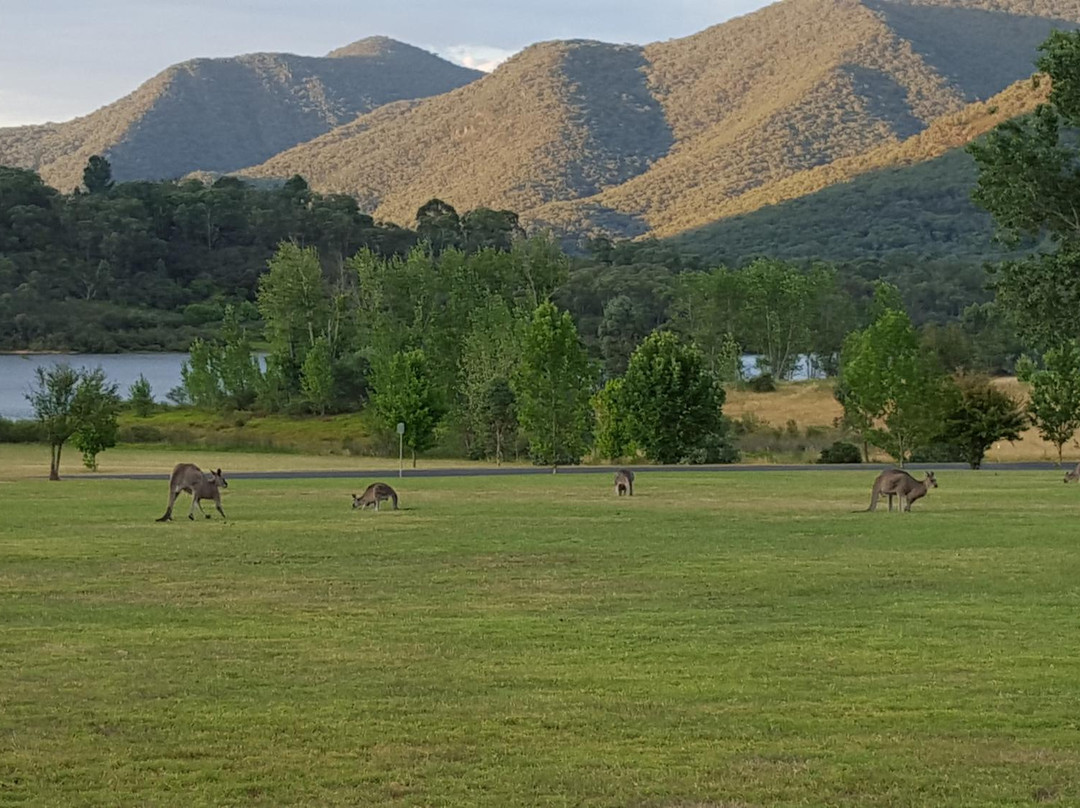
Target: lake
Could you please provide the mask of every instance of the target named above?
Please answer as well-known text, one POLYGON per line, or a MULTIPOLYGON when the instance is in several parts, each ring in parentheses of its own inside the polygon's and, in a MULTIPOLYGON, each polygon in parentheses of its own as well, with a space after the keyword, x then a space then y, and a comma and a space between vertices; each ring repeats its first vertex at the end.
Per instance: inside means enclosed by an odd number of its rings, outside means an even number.
POLYGON ((7 419, 33 419, 33 410, 25 396, 36 382, 35 372, 38 367, 66 363, 76 368, 84 367, 90 369, 101 367, 109 381, 118 384, 121 396, 127 399, 129 386, 142 374, 150 383, 155 400, 164 401, 167 393, 181 383, 181 363, 187 359, 187 353, 129 353, 119 354, 0 354, 0 417, 7 419))
MULTIPOLYGON (((167 393, 181 383, 181 365, 187 358, 187 353, 128 353, 124 354, 0 354, 0 417, 11 420, 33 418, 33 411, 25 396, 36 381, 35 372, 36 367, 65 363, 77 368, 84 367, 90 369, 101 367, 109 381, 118 384, 121 396, 127 399, 129 386, 142 374, 150 383, 155 400, 164 402, 167 393)), ((745 376, 752 377, 758 374, 755 356, 745 354, 742 358, 745 376)), ((805 358, 801 358, 793 378, 798 379, 808 378, 805 358)))

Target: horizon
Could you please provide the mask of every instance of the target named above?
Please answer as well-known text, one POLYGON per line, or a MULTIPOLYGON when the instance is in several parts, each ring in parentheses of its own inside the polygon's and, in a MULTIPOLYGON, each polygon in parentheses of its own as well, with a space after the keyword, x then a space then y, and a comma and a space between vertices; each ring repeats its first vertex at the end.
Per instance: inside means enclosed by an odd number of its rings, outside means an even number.
POLYGON ((61 123, 89 114, 120 99, 171 65, 197 58, 227 58, 251 53, 274 52, 316 57, 358 40, 382 35, 426 50, 454 63, 488 72, 516 53, 540 41, 575 39, 641 44, 685 37, 771 4, 772 0, 684 0, 662 5, 641 0, 600 0, 584 8, 568 0, 552 0, 515 8, 485 0, 472 0, 449 7, 427 0, 364 12, 343 0, 313 0, 303 8, 284 0, 157 0, 153 4, 132 0, 105 0, 91 8, 75 0, 17 0, 0 28, 0 127, 61 123), (206 18, 212 14, 215 27, 206 28, 206 18))

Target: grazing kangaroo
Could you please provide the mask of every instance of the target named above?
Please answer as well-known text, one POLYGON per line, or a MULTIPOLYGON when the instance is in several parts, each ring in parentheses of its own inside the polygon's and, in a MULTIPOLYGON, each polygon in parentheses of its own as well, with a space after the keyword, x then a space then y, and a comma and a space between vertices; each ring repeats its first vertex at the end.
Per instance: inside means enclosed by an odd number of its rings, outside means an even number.
POLYGON ((217 509, 225 520, 226 516, 221 505, 220 489, 228 487, 228 483, 224 477, 220 468, 212 472, 204 472, 192 463, 181 463, 176 465, 171 475, 169 485, 169 500, 165 514, 155 521, 163 522, 171 520, 174 503, 180 492, 192 493, 192 503, 188 518, 194 520, 195 507, 209 520, 210 515, 202 511, 200 499, 213 499, 217 509))
POLYGON ((1067 483, 1074 481, 1080 480, 1080 463, 1078 463, 1076 467, 1071 471, 1066 474, 1064 478, 1064 482, 1067 483))
POLYGON ((882 472, 876 479, 873 486, 870 506, 865 510, 875 511, 879 496, 883 494, 889 496, 889 510, 892 511, 892 499, 894 495, 899 497, 899 511, 910 511, 912 503, 926 495, 929 489, 938 487, 933 471, 928 471, 924 480, 918 481, 906 472, 896 469, 891 469, 882 472))
POLYGON ((353 508, 365 509, 373 503, 376 511, 379 511, 379 502, 387 500, 392 500, 394 510, 398 510, 398 496, 392 487, 384 483, 379 482, 369 485, 362 495, 358 496, 353 493, 353 508))
POLYGON ((616 472, 614 484, 615 486, 615 493, 619 496, 626 494, 633 496, 633 484, 635 477, 633 470, 621 469, 616 472))

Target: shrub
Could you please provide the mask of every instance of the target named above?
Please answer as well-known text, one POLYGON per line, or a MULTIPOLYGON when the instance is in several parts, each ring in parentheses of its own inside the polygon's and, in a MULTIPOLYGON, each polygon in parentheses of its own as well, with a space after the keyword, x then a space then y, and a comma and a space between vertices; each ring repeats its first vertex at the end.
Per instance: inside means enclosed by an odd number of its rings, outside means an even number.
POLYGON ((771 373, 763 373, 749 380, 746 385, 750 391, 758 393, 774 392, 777 388, 775 380, 771 373))
POLYGON ((910 456, 910 462, 923 463, 950 462, 965 462, 965 456, 964 449, 953 444, 942 442, 936 442, 913 449, 910 456))
POLYGON ((837 441, 832 444, 821 451, 819 459, 816 462, 820 464, 842 464, 861 463, 862 459, 860 449, 855 445, 851 443, 842 441, 837 441))
POLYGON ((14 421, 0 418, 0 443, 25 443, 42 442, 47 439, 42 425, 37 420, 18 420, 14 421))

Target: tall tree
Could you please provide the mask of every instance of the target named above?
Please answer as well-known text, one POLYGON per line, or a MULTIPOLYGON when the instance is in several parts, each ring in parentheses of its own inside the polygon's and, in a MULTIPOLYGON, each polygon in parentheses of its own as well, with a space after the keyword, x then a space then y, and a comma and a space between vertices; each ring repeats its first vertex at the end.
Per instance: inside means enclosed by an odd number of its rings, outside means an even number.
POLYGON ((961 374, 955 378, 955 389, 949 397, 949 403, 945 412, 943 441, 960 449, 964 459, 972 469, 979 469, 986 452, 995 442, 1002 440, 1017 441, 1028 422, 1021 403, 993 385, 989 377, 982 375, 961 374))
POLYGON ((1069 341, 1056 348, 1046 351, 1043 357, 1043 367, 1039 368, 1027 358, 1018 363, 1018 376, 1031 385, 1031 390, 1028 411, 1041 436, 1056 447, 1059 466, 1062 461, 1064 444, 1073 438, 1080 426, 1080 345, 1075 341, 1069 341))
POLYGON ((92 371, 84 371, 76 391, 72 407, 77 423, 72 439, 75 446, 82 453, 84 465, 89 469, 97 471, 97 456, 106 449, 115 446, 119 430, 118 415, 121 403, 117 385, 108 383, 103 370, 99 368, 92 371))
POLYGON ((462 231, 461 220, 454 207, 439 199, 433 198, 418 209, 416 216, 416 229, 418 237, 422 240, 428 242, 435 253, 440 253, 446 249, 460 246, 462 242, 462 231))
POLYGON ((684 343, 672 332, 660 332, 650 335, 634 352, 623 380, 619 397, 626 414, 630 437, 654 461, 665 464, 677 463, 690 456, 693 450, 727 433, 721 410, 726 395, 707 369, 702 354, 695 346, 684 343))
POLYGON ((1003 265, 995 279, 998 300, 1027 342, 1043 351, 1063 340, 1080 338, 1080 318, 1075 317, 1080 296, 1080 147, 1074 133, 1080 125, 1080 31, 1054 31, 1039 47, 1038 69, 1050 79, 1049 101, 1029 115, 1007 121, 967 147, 979 169, 973 200, 991 213, 1003 237, 1014 243, 1021 237, 1048 234, 1058 248, 1003 265))
POLYGON ((272 354, 279 363, 292 389, 298 389, 300 367, 308 351, 318 337, 330 331, 332 309, 317 252, 314 248, 287 242, 281 244, 273 258, 268 263, 269 271, 260 277, 258 285, 258 308, 264 320, 266 337, 272 354))
POLYGON ((98 194, 106 192, 113 187, 111 163, 105 158, 98 155, 93 155, 88 160, 83 172, 83 184, 89 194, 98 194))
POLYGON ((867 329, 849 335, 842 350, 841 381, 844 390, 842 402, 849 423, 864 425, 871 442, 888 452, 903 466, 913 449, 931 442, 942 430, 945 403, 944 391, 945 377, 935 359, 922 348, 917 333, 904 311, 887 310, 867 329))
POLYGON ((524 334, 522 353, 512 383, 518 403, 518 414, 522 429, 530 444, 530 451, 535 462, 552 466, 555 473, 557 466, 579 462, 585 451, 590 423, 589 400, 595 375, 582 346, 574 323, 568 312, 560 312, 554 304, 546 301, 537 307, 524 334))
POLYGON ((434 444, 435 431, 446 411, 441 394, 432 382, 424 352, 420 350, 395 353, 386 361, 375 366, 372 381, 372 405, 387 430, 394 430, 398 423, 405 423, 404 444, 411 450, 413 467, 416 467, 416 455, 434 444))

